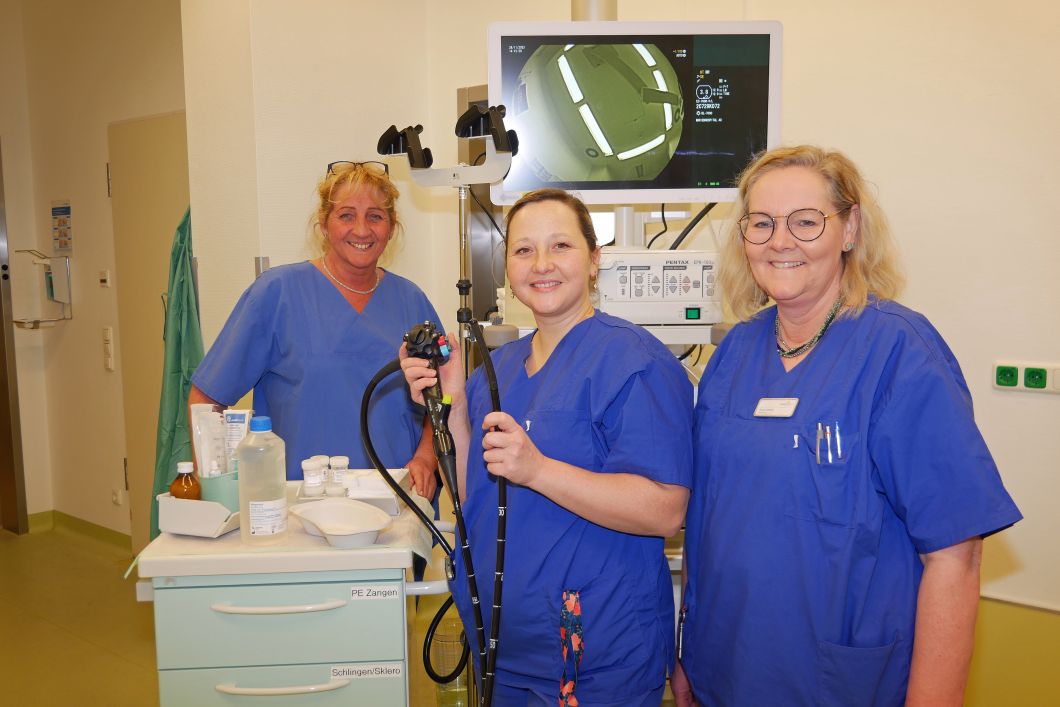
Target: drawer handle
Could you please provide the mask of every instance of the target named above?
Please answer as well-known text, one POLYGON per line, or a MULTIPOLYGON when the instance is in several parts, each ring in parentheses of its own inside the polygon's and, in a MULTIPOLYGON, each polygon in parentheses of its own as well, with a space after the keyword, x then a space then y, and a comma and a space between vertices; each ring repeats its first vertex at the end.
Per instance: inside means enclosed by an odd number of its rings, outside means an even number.
POLYGON ((211 605, 210 609, 220 613, 242 615, 266 615, 287 614, 316 612, 333 610, 345 606, 348 602, 344 600, 334 600, 316 604, 247 607, 216 603, 211 605))
POLYGON ((350 679, 331 679, 328 683, 298 686, 291 686, 268 688, 244 688, 231 684, 221 684, 215 685, 215 690, 224 694, 244 696, 274 696, 306 694, 330 691, 346 687, 350 684, 350 679))

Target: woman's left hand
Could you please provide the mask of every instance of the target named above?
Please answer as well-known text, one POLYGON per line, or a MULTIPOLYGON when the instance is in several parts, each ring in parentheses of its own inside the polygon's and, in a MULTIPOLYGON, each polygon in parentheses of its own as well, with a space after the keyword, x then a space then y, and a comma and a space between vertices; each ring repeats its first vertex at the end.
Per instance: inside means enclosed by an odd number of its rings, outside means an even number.
POLYGON ((408 462, 407 466, 412 482, 412 489, 421 496, 429 500, 433 500, 437 487, 437 478, 435 474, 436 465, 433 459, 427 460, 418 457, 414 457, 408 462))
POLYGON ((546 458, 537 448, 517 421, 505 412, 491 412, 484 419, 482 427, 486 432, 483 438, 483 458, 490 473, 506 478, 511 482, 529 487, 540 471, 546 458))

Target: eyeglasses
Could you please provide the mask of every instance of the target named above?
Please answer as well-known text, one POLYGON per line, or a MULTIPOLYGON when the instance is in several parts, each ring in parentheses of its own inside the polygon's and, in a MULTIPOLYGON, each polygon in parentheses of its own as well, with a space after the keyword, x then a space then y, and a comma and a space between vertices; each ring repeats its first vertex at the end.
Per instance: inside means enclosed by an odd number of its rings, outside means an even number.
POLYGON ((384 174, 389 175, 389 167, 387 163, 376 161, 352 162, 354 161, 337 161, 327 164, 327 174, 329 175, 338 169, 349 167, 354 168, 359 166, 376 171, 381 170, 384 174))
POLYGON ((775 217, 765 213, 757 212, 749 213, 737 221, 743 238, 749 243, 759 245, 768 242, 775 232, 777 219, 784 219, 790 233, 798 240, 804 242, 814 241, 822 235, 828 219, 850 209, 851 205, 827 215, 815 208, 798 209, 785 216, 775 217))

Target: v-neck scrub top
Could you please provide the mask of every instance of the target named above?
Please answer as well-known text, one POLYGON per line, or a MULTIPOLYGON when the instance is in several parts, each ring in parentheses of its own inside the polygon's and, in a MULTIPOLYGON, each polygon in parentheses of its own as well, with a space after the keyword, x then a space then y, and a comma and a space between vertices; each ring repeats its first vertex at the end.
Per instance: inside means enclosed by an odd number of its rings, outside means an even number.
MULTIPOLYGON (((328 279, 310 262, 279 266, 265 272, 244 292, 212 347, 192 377, 193 384, 213 399, 230 406, 253 387, 255 414, 271 416, 274 432, 286 442, 287 479, 302 479, 300 461, 318 454, 349 456, 351 468, 370 468, 360 433, 360 405, 366 385, 384 365, 395 358, 405 332, 428 319, 440 325, 439 317, 423 292, 409 280, 387 271, 362 312, 358 313, 328 279)), ((374 392, 369 412, 369 428, 374 447, 386 467, 403 467, 411 459, 422 434, 422 415, 413 408, 403 378, 396 373, 382 382, 374 392)))
MULTIPOLYGON (((528 488, 509 484, 503 603, 496 682, 558 697, 564 668, 560 631, 563 592, 580 593, 584 652, 577 670, 576 696, 582 705, 625 704, 624 700, 662 686, 674 656, 672 583, 661 538, 632 535, 598 526, 528 488)), ((514 416, 543 455, 598 473, 632 473, 663 483, 690 487, 692 386, 675 356, 642 328, 598 311, 566 334, 543 367, 529 377, 524 366, 531 352, 531 335, 506 345, 493 353, 502 409, 514 416)), ((482 420, 492 407, 482 368, 471 376, 467 389, 471 431, 464 510, 488 637, 492 601, 497 517, 497 481, 487 473, 482 456, 482 420)), ((474 623, 460 550, 454 553, 458 573, 450 586, 474 646, 474 623)))
POLYGON ((686 522, 687 585, 682 660, 700 705, 901 705, 905 701, 913 644, 917 594, 924 566, 919 556, 1008 527, 1022 517, 1005 489, 974 419, 969 391, 952 352, 926 318, 892 301, 871 302, 857 318, 839 317, 810 354, 788 373, 777 354, 773 330, 775 307, 732 329, 712 357, 702 378, 695 416, 695 485, 686 522), (790 418, 754 417, 761 398, 796 398, 799 404, 790 418), (831 460, 824 439, 817 463, 816 424, 831 427, 831 460))

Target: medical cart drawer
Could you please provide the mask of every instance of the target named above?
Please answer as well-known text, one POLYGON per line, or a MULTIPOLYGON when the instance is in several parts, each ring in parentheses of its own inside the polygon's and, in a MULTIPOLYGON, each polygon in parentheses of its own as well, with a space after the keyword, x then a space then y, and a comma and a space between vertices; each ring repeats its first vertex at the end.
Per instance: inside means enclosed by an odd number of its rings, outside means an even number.
POLYGON ((288 707, 294 705, 314 707, 365 705, 376 707, 406 706, 406 684, 405 665, 400 662, 373 662, 369 663, 332 663, 311 665, 185 670, 163 670, 159 672, 160 698, 161 707, 176 707, 224 705, 246 706, 260 704, 270 707, 288 707))
POLYGON ((306 584, 271 584, 195 587, 156 590, 154 595, 158 669, 222 666, 250 666, 391 660, 403 661, 405 628, 403 585, 399 582, 364 582, 341 581, 306 584))

